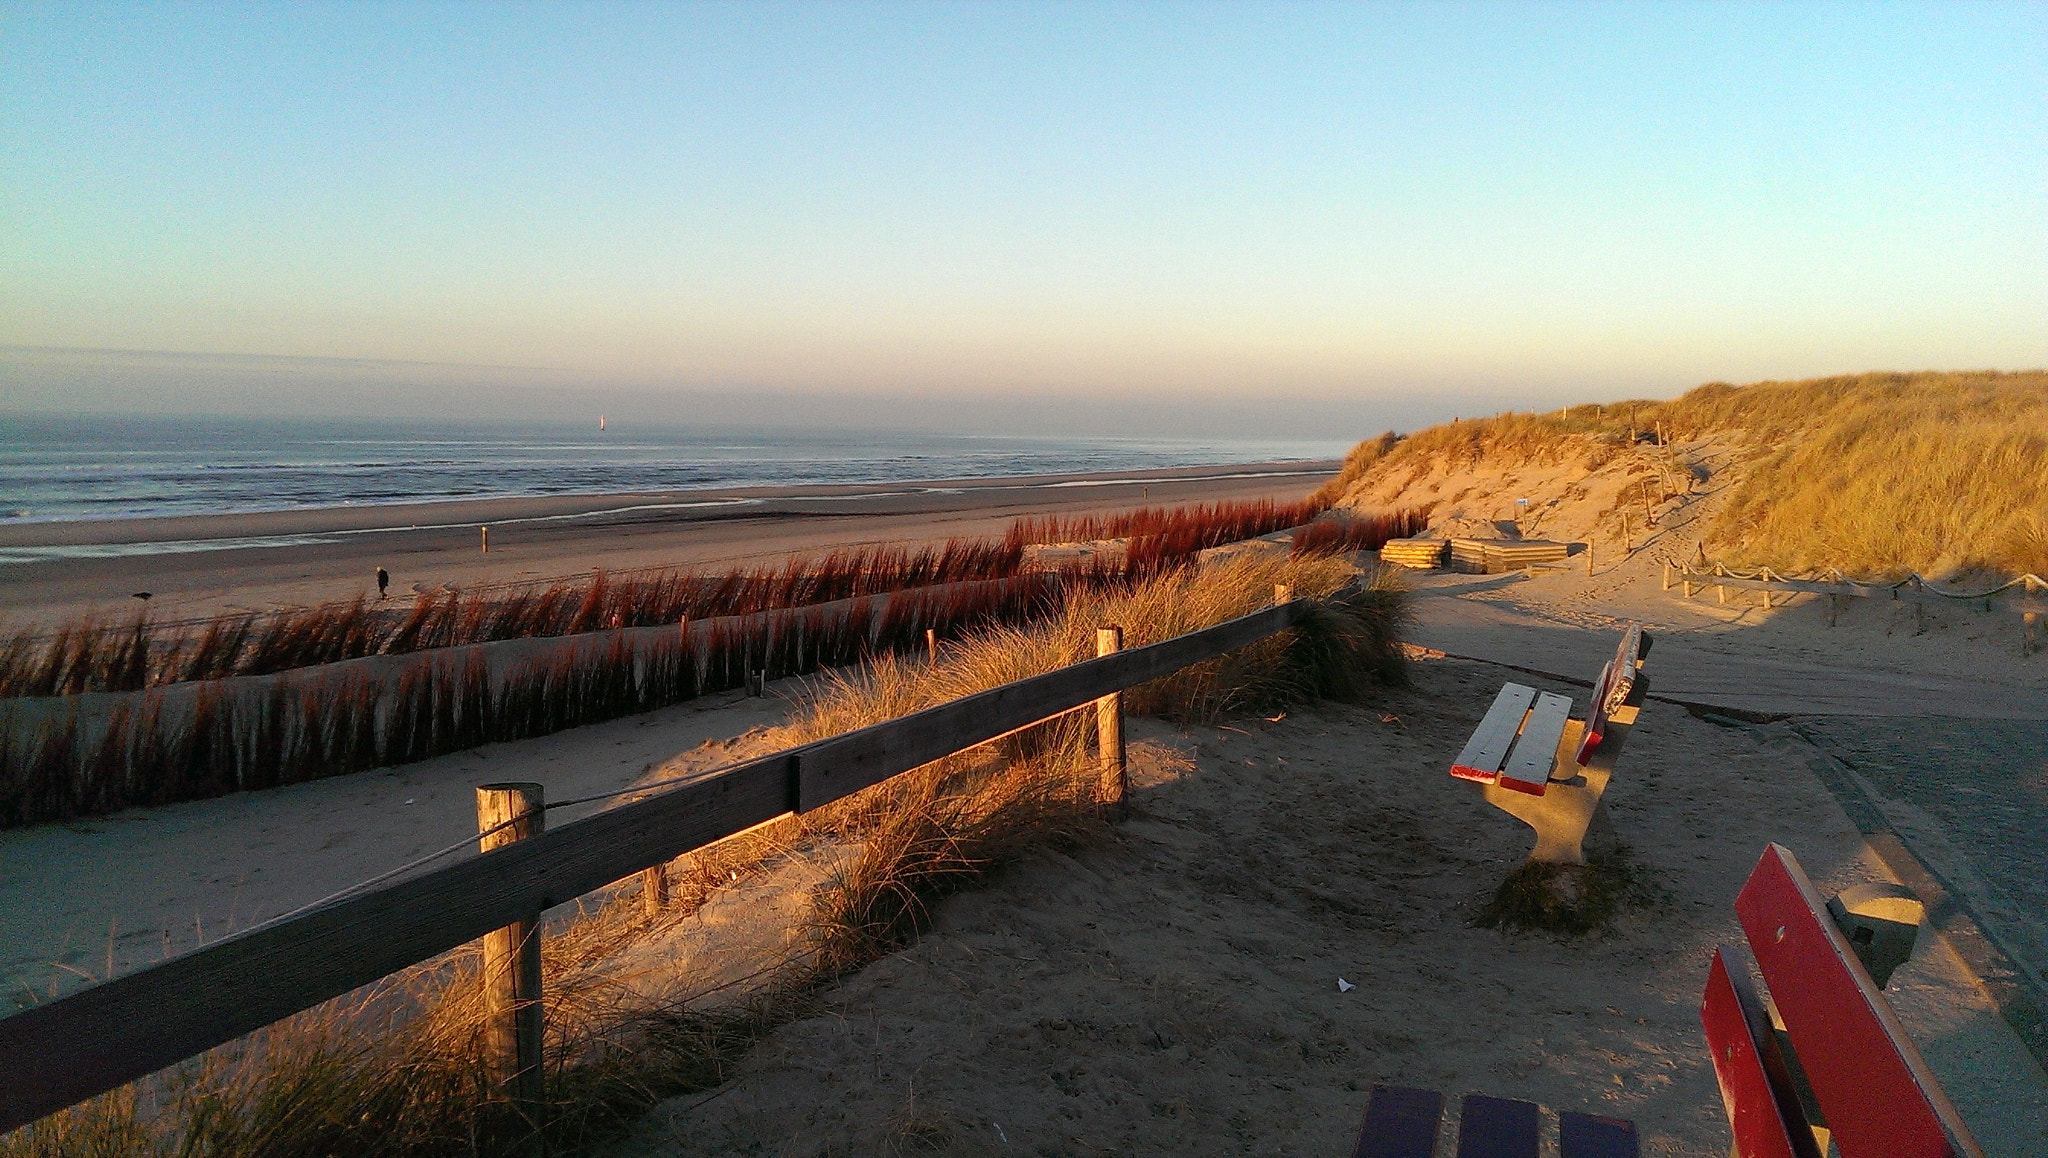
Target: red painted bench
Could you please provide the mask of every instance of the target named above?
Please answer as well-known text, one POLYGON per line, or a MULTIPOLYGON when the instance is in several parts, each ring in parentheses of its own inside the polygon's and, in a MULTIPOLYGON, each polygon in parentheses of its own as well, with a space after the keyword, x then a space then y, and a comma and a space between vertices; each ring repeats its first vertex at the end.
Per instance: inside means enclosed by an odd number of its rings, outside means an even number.
POLYGON ((1736 947, 1721 946, 1711 962, 1701 1014, 1738 1158, 1813 1158, 1826 1152, 1830 1136, 1841 1158, 1981 1158, 1981 1152, 1884 998, 1881 978, 1873 976, 1865 957, 1887 978, 1891 966, 1879 949, 1896 921, 1858 916, 1858 906, 1824 902, 1787 848, 1769 845, 1737 898, 1735 908, 1765 987, 1760 990, 1751 974, 1751 955, 1736 947))
POLYGON ((1570 720, 1571 699, 1512 682, 1504 686, 1449 770, 1452 777, 1479 784, 1486 800, 1530 825, 1538 839, 1529 859, 1535 862, 1585 864, 1584 842, 1627 735, 1636 720, 1649 684, 1642 670, 1652 638, 1638 626, 1630 624, 1595 684, 1586 720, 1570 720))
MULTIPOLYGON (((1375 1085, 1352 1158, 1434 1158, 1443 1117, 1443 1096, 1433 1091, 1375 1085)), ((1459 1158, 1538 1158, 1544 1117, 1534 1103, 1475 1095, 1463 1097, 1454 1154, 1459 1158)), ((1558 1152, 1562 1158, 1637 1158, 1639 1151, 1635 1126, 1627 1121, 1567 1111, 1558 1114, 1558 1152)))

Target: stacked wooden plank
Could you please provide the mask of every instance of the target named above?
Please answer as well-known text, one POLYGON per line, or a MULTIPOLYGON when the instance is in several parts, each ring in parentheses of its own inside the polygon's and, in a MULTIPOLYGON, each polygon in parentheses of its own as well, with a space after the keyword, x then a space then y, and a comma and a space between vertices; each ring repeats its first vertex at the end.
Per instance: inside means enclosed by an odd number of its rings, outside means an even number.
POLYGON ((1380 549, 1380 559, 1385 562, 1409 568, 1426 570, 1440 567, 1444 564, 1447 541, 1438 539, 1409 539, 1390 539, 1380 549))
POLYGON ((1489 573, 1511 571, 1542 563, 1561 561, 1569 556, 1568 544, 1542 540, 1503 540, 1488 543, 1486 553, 1489 573))
POLYGON ((1568 544, 1542 540, 1474 539, 1452 539, 1450 543, 1450 561, 1453 569, 1473 573, 1499 573, 1513 571, 1541 563, 1560 561, 1569 556, 1568 544))

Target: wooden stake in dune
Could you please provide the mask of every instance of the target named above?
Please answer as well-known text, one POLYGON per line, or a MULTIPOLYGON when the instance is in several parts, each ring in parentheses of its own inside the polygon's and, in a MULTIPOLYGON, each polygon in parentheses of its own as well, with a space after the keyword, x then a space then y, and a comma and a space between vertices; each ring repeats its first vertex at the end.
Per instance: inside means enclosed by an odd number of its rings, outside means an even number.
POLYGON ((668 901, 668 882, 666 864, 658 864, 641 871, 643 907, 647 917, 657 917, 666 908, 668 901))
MULTIPOLYGON (((1099 793, 1113 815, 1119 818, 1128 815, 1128 776, 1124 730, 1122 694, 1119 690, 1095 701, 1100 772, 1099 793)), ((1096 641, 1098 657, 1112 655, 1123 650, 1123 630, 1120 625, 1098 628, 1096 641)))
POLYGON ((487 554, 489 550, 489 530, 488 526, 480 526, 481 553, 487 554))
MULTIPOLYGON (((542 1048, 543 1039, 540 911, 486 934, 483 939, 483 983, 486 1007, 485 1062, 491 1078, 505 1097, 505 1108, 497 1127, 507 1153, 538 1154, 544 1107, 542 1048)), ((544 787, 537 783, 514 782, 484 785, 476 788, 480 848, 485 854, 511 843, 540 835, 544 828, 544 787)))

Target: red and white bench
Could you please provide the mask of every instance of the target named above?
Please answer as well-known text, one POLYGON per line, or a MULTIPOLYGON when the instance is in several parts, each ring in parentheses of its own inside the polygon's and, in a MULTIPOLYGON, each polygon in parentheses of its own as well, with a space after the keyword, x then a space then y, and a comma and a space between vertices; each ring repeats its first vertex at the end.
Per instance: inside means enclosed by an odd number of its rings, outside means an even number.
POLYGON ((1585 835, 1601 810, 1601 799, 1612 776, 1614 764, 1637 717, 1649 684, 1642 670, 1652 637, 1632 623, 1625 631, 1612 659, 1601 669, 1586 720, 1570 719, 1571 699, 1512 682, 1505 685, 1450 768, 1451 776, 1480 784, 1485 800, 1530 825, 1537 837, 1531 861, 1583 865, 1585 835))
MULTIPOLYGON (((1375 1085, 1353 1158, 1433 1158, 1442 1124, 1443 1096, 1433 1091, 1375 1085)), ((1463 1098, 1454 1151, 1458 1158, 1538 1158, 1544 1119, 1537 1104, 1470 1094, 1463 1098)), ((1562 1158, 1637 1158, 1640 1149, 1633 1122, 1568 1111, 1558 1113, 1558 1150, 1562 1158)))
POLYGON ((1824 903, 1788 849, 1769 845, 1737 898, 1735 908, 1765 987, 1760 990, 1751 974, 1752 955, 1737 947, 1721 946, 1711 962, 1701 1015, 1738 1158, 1814 1158, 1828 1152, 1830 1137, 1841 1158, 1981 1158, 1981 1152, 1882 995, 1882 982, 1910 950, 1910 935, 1899 952, 1901 918, 1919 919, 1918 906, 1885 887, 1851 891, 1824 903))

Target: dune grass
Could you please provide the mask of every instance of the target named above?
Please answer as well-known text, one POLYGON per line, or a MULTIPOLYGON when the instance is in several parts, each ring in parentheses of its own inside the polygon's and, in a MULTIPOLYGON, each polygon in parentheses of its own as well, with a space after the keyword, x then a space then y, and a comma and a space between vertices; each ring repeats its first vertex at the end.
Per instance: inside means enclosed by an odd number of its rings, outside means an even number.
POLYGON ((1377 551, 1391 539, 1408 537, 1419 533, 1428 526, 1426 511, 1407 509, 1390 512, 1329 512, 1294 533, 1290 553, 1297 558, 1323 557, 1359 551, 1377 551))
POLYGON ((379 680, 360 672, 279 675, 264 688, 206 682, 174 702, 163 689, 144 693, 94 724, 72 707, 30 723, 0 708, 0 829, 265 788, 427 759, 484 744, 532 738, 745 686, 749 673, 764 672, 769 680, 857 663, 867 656, 901 649, 923 651, 928 630, 943 639, 995 625, 1033 622, 1055 612, 1065 597, 1066 577, 1034 574, 977 583, 955 583, 896 592, 880 604, 863 598, 720 619, 686 643, 677 632, 638 647, 621 633, 564 640, 544 656, 495 674, 479 652, 435 652, 409 659, 393 679, 379 680))
MULTIPOLYGON (((550 929, 544 948, 549 1152, 577 1154, 613 1137, 663 1097, 716 1086, 767 1029, 812 1010, 818 986, 899 946, 927 926, 932 903, 1037 846, 1082 843, 1106 825, 1090 723, 1069 715, 890 780, 829 807, 721 842, 687 856, 676 905, 651 918, 632 894, 592 903, 578 921, 550 929), (770 972, 748 1001, 707 1012, 680 1001, 651 1001, 605 968, 623 948, 682 917, 721 880, 780 853, 824 843, 852 851, 843 869, 818 896, 805 955, 770 972)), ((325 1155, 452 1156, 495 1152, 483 1140, 498 1104, 477 1065, 481 1007, 473 951, 464 950, 298 1016, 183 1065, 0 1137, 0 1158, 142 1155, 152 1158, 313 1158, 325 1155)), ((1341 564, 1252 559, 1168 573, 1126 590, 1074 599, 1058 619, 1028 631, 995 627, 949 645, 935 664, 880 656, 861 674, 823 678, 789 737, 793 743, 863 725, 1092 655, 1095 627, 1120 622, 1134 647, 1268 606, 1277 582, 1323 602, 1294 630, 1131 692, 1130 710, 1197 719, 1317 697, 1358 698, 1376 682, 1403 678, 1394 634, 1403 604, 1391 578, 1354 582, 1341 564)))
POLYGON ((1741 386, 1711 383, 1670 401, 1631 400, 1538 413, 1512 413, 1436 426, 1404 438, 1383 436, 1359 445, 1340 478, 1349 493, 1362 481, 1439 462, 1453 466, 1489 461, 1575 461, 1596 470, 1622 449, 1661 433, 1669 445, 1712 437, 1742 455, 1739 479, 1702 543, 1709 552, 1730 562, 1794 572, 1835 568, 1854 576, 1880 578, 1914 572, 1930 576, 2048 574, 2048 371, 1966 371, 1866 374, 1741 386))

